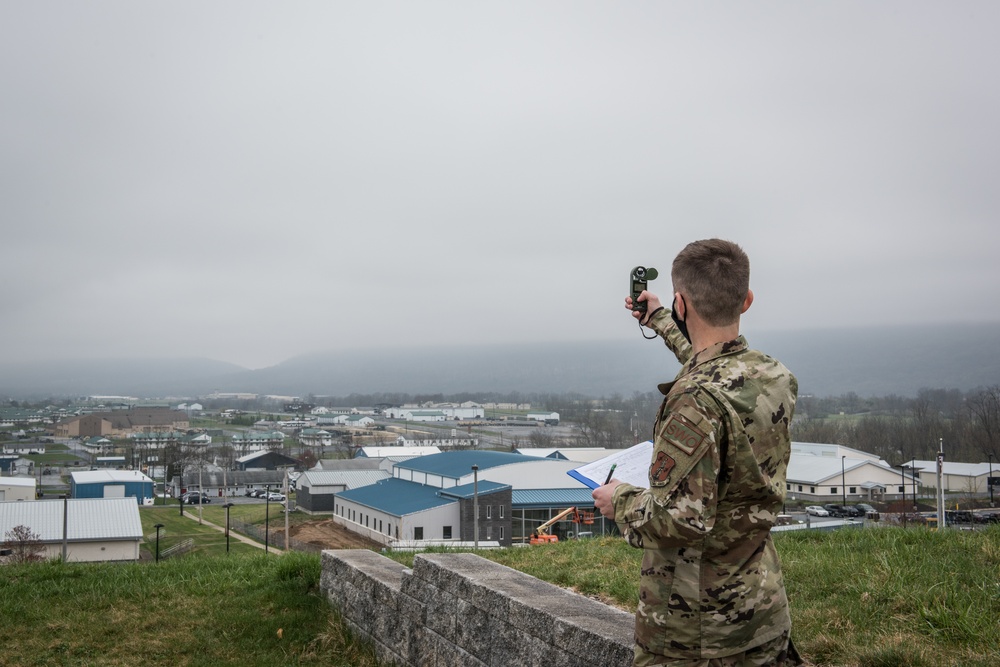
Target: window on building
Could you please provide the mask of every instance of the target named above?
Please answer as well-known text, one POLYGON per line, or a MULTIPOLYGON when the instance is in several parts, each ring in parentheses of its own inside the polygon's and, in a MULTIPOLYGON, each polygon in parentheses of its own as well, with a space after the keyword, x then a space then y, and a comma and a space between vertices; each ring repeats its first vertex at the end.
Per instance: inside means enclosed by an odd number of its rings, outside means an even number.
POLYGON ((857 492, 857 487, 849 487, 848 489, 848 493, 851 494, 856 494, 857 492))
POLYGON ((486 518, 488 519, 492 519, 492 505, 487 505, 486 508, 486 518))
POLYGON ((811 486, 810 489, 810 493, 814 494, 816 491, 815 492, 815 487, 811 486))
POLYGON ((423 527, 414 527, 414 539, 417 540, 422 540, 423 538, 423 527))
POLYGON ((898 492, 901 493, 905 493, 905 486, 899 486, 898 488, 898 492))
POLYGON ((504 530, 503 526, 499 526, 499 540, 502 542, 504 539, 504 530))
POLYGON ((803 491, 803 487, 802 485, 798 485, 798 491, 801 492, 803 491))
POLYGON ((830 489, 831 494, 837 494, 838 492, 838 487, 831 487, 831 491, 830 489))
POLYGON ((499 518, 504 520, 505 516, 505 506, 501 504, 499 507, 499 518))
POLYGON ((443 539, 449 540, 452 539, 452 526, 443 526, 443 539))

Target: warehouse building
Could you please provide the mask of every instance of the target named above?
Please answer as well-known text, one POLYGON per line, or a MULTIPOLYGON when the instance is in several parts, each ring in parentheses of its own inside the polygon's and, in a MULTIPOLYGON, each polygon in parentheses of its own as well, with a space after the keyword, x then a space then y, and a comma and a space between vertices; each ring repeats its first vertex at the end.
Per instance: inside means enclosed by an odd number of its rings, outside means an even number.
POLYGON ((31 502, 0 502, 0 535, 6 535, 16 526, 25 526, 36 535, 44 548, 43 557, 47 559, 64 557, 67 562, 116 561, 138 561, 143 535, 138 505, 132 498, 90 498, 86 499, 42 500, 31 502))
POLYGON ((71 475, 71 497, 76 499, 93 498, 134 498, 139 505, 152 505, 154 498, 154 481, 139 471, 118 470, 74 471, 71 475))

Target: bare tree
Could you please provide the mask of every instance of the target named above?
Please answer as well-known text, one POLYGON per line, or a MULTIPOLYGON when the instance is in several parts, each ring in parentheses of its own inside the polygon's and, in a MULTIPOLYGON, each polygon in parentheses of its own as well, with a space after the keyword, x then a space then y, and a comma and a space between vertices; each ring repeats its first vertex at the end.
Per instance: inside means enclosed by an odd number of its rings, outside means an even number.
POLYGON ((310 470, 316 465, 318 458, 314 451, 310 448, 306 448, 300 455, 299 461, 304 470, 310 470))
POLYGON ((552 448, 555 444, 555 438, 549 433, 536 429, 529 434, 529 441, 532 447, 539 448, 552 448))
POLYGON ((968 398, 966 404, 970 420, 968 425, 970 438, 983 455, 992 455, 996 458, 1000 453, 1000 385, 995 385, 982 390, 968 398))
POLYGON ((12 551, 8 561, 16 564, 40 561, 44 559, 45 546, 41 541, 39 534, 33 532, 28 526, 19 525, 6 532, 3 547, 12 551))

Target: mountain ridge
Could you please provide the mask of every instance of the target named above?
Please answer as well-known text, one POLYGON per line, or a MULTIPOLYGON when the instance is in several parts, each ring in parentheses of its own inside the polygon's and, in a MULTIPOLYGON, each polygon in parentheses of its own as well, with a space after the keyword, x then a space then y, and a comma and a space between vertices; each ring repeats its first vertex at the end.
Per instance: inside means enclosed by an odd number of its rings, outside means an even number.
MULTIPOLYGON (((299 396, 314 395, 345 396, 354 393, 574 393, 594 397, 652 391, 658 383, 671 380, 680 367, 660 340, 644 341, 637 336, 635 340, 549 342, 545 343, 331 350, 300 355, 265 369, 251 370, 209 359, 118 359, 27 362, 0 365, 0 393, 14 398, 32 396, 129 395, 145 398, 205 396, 215 391, 299 396)), ((751 346, 779 358, 798 377, 800 393, 826 396, 854 392, 862 396, 889 395, 913 396, 923 387, 968 390, 1000 383, 1000 325, 985 324, 956 327, 893 327, 753 333, 747 337, 751 346)))

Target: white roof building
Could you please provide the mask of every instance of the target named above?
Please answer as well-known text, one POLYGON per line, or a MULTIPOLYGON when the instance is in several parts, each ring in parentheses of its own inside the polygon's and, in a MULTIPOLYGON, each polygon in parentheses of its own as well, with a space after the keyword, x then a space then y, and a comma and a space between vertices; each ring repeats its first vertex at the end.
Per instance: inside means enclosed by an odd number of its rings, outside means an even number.
POLYGON ((845 500, 850 503, 902 497, 911 491, 914 481, 912 476, 871 454, 839 445, 792 442, 791 454, 786 476, 788 499, 800 499, 813 502, 841 504, 845 500))
POLYGON ((517 448, 515 452, 528 456, 574 461, 580 463, 590 463, 622 450, 603 448, 517 448))
POLYGON ((23 525, 38 535, 46 550, 45 558, 54 558, 62 556, 64 529, 66 537, 66 561, 134 561, 139 559, 140 544, 143 538, 138 506, 133 498, 95 498, 89 499, 43 500, 32 502, 0 502, 0 535, 4 536, 16 526, 23 525))
POLYGON ((370 447, 362 447, 357 450, 356 457, 378 458, 391 457, 404 457, 408 458, 441 453, 440 447, 434 446, 428 446, 392 447, 388 446, 384 447, 372 446, 370 447))
MULTIPOLYGON (((991 470, 994 477, 1000 477, 1000 462, 969 463, 949 462, 946 457, 942 466, 942 485, 945 491, 958 493, 981 494, 989 494, 989 489, 987 485, 991 470)), ((937 460, 916 460, 911 463, 918 470, 919 483, 926 487, 937 488, 937 460)), ((994 492, 997 493, 996 486, 994 492)))
MULTIPOLYGON (((20 477, 0 477, 0 501, 5 502, 24 500, 34 500, 36 493, 36 482, 34 478, 20 477)), ((0 534, 0 538, 4 537, 0 534)))

